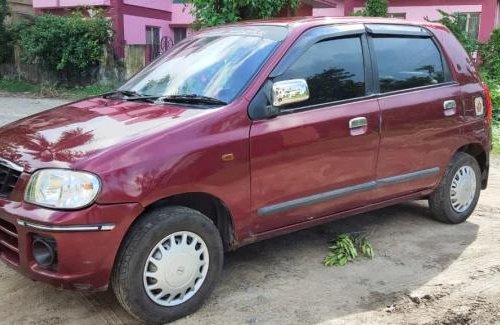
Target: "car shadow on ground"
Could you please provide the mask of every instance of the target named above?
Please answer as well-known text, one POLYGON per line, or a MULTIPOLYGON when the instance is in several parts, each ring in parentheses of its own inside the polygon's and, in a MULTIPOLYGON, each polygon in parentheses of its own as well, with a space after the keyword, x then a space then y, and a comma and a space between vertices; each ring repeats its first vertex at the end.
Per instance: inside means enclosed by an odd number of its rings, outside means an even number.
MULTIPOLYGON (((223 324, 246 323, 316 323, 366 311, 382 309, 391 304, 398 297, 415 289, 425 287, 429 281, 437 276, 459 257, 462 253, 477 238, 478 226, 470 221, 460 225, 445 225, 431 219, 427 204, 423 202, 411 202, 336 221, 310 229, 249 245, 226 255, 223 274, 219 285, 207 303, 194 315, 179 321, 179 323, 202 323, 223 324), (339 233, 367 231, 376 253, 375 260, 361 259, 344 267, 325 267, 320 263, 328 251, 328 243, 339 233)), ((87 299, 103 314, 111 310, 120 322, 129 323, 133 322, 119 307, 113 295, 109 293, 86 295, 87 299)))

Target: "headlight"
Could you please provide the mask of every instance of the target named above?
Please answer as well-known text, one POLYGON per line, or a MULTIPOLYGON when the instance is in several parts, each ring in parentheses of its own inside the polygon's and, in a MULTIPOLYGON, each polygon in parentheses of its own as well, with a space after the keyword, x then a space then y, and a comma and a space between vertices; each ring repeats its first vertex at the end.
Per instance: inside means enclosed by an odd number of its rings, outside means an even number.
POLYGON ((96 198, 100 190, 100 181, 98 177, 90 173, 59 169, 43 169, 33 174, 28 184, 25 194, 25 201, 34 204, 46 207, 60 209, 76 209, 85 207, 92 203, 96 198))

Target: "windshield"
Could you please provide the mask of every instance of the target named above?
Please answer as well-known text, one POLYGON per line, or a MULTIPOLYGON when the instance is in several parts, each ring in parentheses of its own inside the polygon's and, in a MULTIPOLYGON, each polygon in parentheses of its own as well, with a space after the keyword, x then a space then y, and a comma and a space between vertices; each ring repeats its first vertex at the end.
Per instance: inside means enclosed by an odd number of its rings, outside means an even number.
POLYGON ((232 102, 244 88, 272 52, 285 37, 287 32, 286 27, 272 26, 241 26, 221 28, 201 33, 180 43, 164 56, 151 64, 121 87, 119 91, 132 93, 142 96, 165 98, 180 96, 192 96, 208 98, 227 103, 232 102))

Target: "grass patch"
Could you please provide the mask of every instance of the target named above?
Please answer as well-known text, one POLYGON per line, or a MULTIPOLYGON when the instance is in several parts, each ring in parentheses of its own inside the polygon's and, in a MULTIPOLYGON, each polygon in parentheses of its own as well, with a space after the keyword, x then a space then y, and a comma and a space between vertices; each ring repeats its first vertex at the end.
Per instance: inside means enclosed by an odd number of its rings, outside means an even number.
POLYGON ((0 92, 4 92, 16 94, 24 93, 28 93, 36 96, 54 98, 53 97, 79 99, 89 97, 112 91, 113 87, 92 85, 70 88, 54 86, 40 85, 14 79, 0 78, 0 92))
POLYGON ((40 86, 28 83, 23 81, 0 78, 0 91, 16 93, 35 93, 39 91, 40 91, 40 86))

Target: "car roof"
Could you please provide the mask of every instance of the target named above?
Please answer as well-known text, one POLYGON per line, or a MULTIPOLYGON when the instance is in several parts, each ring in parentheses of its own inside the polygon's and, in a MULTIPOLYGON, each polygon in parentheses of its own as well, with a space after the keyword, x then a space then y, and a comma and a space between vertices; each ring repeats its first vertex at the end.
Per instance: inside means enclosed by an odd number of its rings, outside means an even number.
POLYGON ((443 26, 440 24, 423 20, 419 21, 406 20, 394 18, 364 17, 359 16, 337 17, 331 17, 325 16, 323 17, 291 17, 277 18, 265 20, 256 20, 244 21, 233 24, 233 26, 250 25, 270 25, 285 26, 293 29, 297 28, 302 29, 306 29, 317 26, 336 24, 380 24, 403 25, 434 27, 442 28, 443 26))

